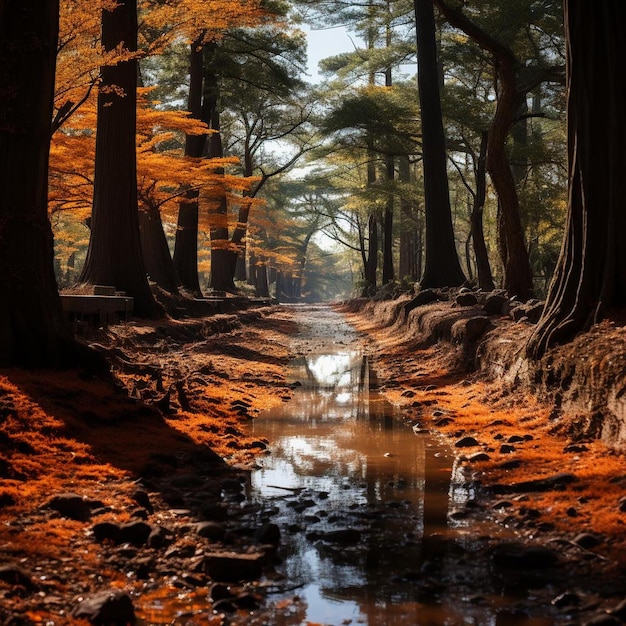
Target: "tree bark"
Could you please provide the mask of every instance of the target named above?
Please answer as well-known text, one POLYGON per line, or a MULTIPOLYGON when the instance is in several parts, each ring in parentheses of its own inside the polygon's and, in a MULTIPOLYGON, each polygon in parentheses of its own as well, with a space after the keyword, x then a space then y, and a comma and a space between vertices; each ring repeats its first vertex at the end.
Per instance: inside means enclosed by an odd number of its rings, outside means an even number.
MULTIPOLYGON (((202 295, 198 276, 198 219, 199 213, 198 192, 190 189, 180 201, 173 259, 174 266, 183 286, 197 296, 202 295)), ((202 100, 203 96, 203 47, 200 40, 195 40, 190 47, 190 82, 188 98, 188 110, 193 118, 209 122, 203 116, 202 100)), ((185 141, 185 155, 194 158, 199 158, 203 157, 207 135, 187 135, 185 141)))
POLYGON ((377 282, 378 248, 378 226, 376 217, 373 213, 369 215, 368 224, 368 249, 365 268, 365 283, 363 291, 363 296, 370 296, 374 294, 370 293, 376 288, 377 282))
MULTIPOLYGON (((98 126, 97 130, 94 193, 90 241, 87 256, 79 282, 86 284, 98 284, 113 285, 134 298, 134 314, 140 317, 160 317, 164 311, 155 301, 149 286, 143 261, 139 230, 136 163, 136 109, 137 63, 135 58, 114 65, 101 67, 102 82, 98 97, 98 126), (123 89, 123 97, 115 91, 123 89)), ((107 52, 122 45, 131 52, 137 48, 137 2, 129 1, 111 10, 102 10, 102 45, 107 52)))
POLYGON ((479 288, 484 291, 492 291, 494 288, 494 284, 486 245, 484 237, 483 222, 483 212, 486 199, 486 156, 488 140, 488 134, 485 130, 482 134, 480 150, 476 167, 476 191, 471 218, 471 231, 478 276, 479 288))
POLYGON ((157 285, 170 294, 179 295, 178 289, 181 285, 173 263, 168 244, 163 228, 160 211, 156 209, 140 210, 139 219, 141 242, 146 270, 150 279, 157 283, 157 285))
POLYGON ((557 268, 549 290, 544 313, 527 346, 528 356, 540 358, 550 346, 568 341, 578 332, 599 320, 608 309, 626 307, 626 249, 622 243, 626 230, 624 152, 626 141, 626 124, 623 113, 626 91, 624 80, 615 80, 626 64, 626 45, 623 28, 626 18, 626 4, 615 0, 591 3, 578 0, 565 0, 565 17, 567 48, 569 201, 565 235, 557 268))
POLYGON ((0 294, 0 366, 37 367, 71 365, 77 351, 62 312, 53 269, 53 236, 47 213, 47 176, 52 114, 59 13, 59 3, 52 0, 35 0, 25 3, 20 0, 5 0, 0 10, 0 294))
MULTIPOLYGON (((412 202, 409 198, 407 192, 403 191, 400 203, 400 214, 401 218, 400 237, 399 272, 399 278, 402 280, 407 278, 414 282, 419 279, 417 254, 418 252, 417 233, 417 226, 414 214, 414 207, 412 202)), ((402 156, 399 160, 399 180, 406 185, 406 189, 411 180, 410 166, 408 156, 402 156)))
POLYGON ((431 0, 414 0, 414 5, 417 28, 418 58, 418 82, 422 129, 422 137, 426 226, 426 251, 424 275, 421 282, 423 288, 431 287, 460 286, 465 280, 457 253, 453 229, 446 164, 445 143, 441 108, 433 7, 431 0))
POLYGON ((395 276, 393 257, 393 232, 394 210, 394 203, 393 184, 395 177, 395 158, 391 155, 387 155, 386 160, 387 181, 389 185, 389 190, 384 213, 383 232, 383 274, 382 279, 384 285, 394 280, 395 276))

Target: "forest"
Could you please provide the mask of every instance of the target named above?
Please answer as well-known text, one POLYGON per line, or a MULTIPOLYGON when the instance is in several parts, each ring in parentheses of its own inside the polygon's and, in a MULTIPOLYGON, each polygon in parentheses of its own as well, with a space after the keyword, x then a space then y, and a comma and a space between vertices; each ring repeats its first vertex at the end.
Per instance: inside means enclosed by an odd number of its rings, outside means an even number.
POLYGON ((6 624, 466 624, 623 624, 626 546, 624 486, 626 254, 620 240, 626 218, 624 88, 626 5, 616 0, 173 0, 0 0, 0 540, 0 622, 6 624), (354 403, 346 422, 367 417, 374 434, 346 434, 338 418, 331 447, 348 454, 362 437, 366 448, 340 459, 337 493, 323 481, 334 455, 297 433, 285 444, 295 412, 316 428, 354 403), (346 38, 346 51, 322 56, 318 69, 308 63, 307 32, 346 38), (424 467, 400 466, 399 424, 407 427, 424 467), (294 485, 270 464, 292 446, 294 485), (297 544, 314 547, 319 563, 295 556, 297 544), (319 567, 318 581, 302 572, 319 567), (480 532, 485 520, 500 529, 480 532))

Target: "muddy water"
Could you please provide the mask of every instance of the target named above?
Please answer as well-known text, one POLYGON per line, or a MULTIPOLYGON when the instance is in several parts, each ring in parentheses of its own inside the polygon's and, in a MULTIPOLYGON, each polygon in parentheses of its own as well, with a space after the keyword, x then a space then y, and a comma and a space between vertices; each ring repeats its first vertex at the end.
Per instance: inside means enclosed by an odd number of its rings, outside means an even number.
POLYGON ((519 603, 528 604, 529 591, 503 583, 491 570, 486 547, 493 538, 488 530, 456 514, 472 499, 472 491, 453 469, 453 454, 431 435, 413 428, 377 391, 378 385, 365 353, 351 347, 354 337, 338 318, 329 318, 331 325, 310 340, 309 354, 294 361, 290 375, 295 390, 292 400, 254 420, 254 434, 271 440, 271 453, 260 462, 260 467, 252 476, 249 498, 259 506, 259 518, 277 524, 282 532, 276 602, 291 603, 292 612, 276 618, 275 624, 341 624, 394 625, 467 624, 503 626, 547 626, 553 622, 519 610, 519 603))

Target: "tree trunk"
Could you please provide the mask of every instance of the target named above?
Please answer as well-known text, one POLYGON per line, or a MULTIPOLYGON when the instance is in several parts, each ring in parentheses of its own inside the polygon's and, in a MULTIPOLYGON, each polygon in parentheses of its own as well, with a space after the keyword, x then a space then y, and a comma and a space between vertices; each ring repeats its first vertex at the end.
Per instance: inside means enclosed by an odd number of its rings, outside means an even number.
MULTIPOLYGON (((79 282, 86 284, 98 284, 113 285, 134 298, 134 312, 136 316, 157 318, 164 313, 153 297, 148 283, 142 256, 139 229, 136 164, 136 110, 137 60, 133 59, 101 68, 102 82, 98 97, 98 123, 96 141, 95 179, 90 241, 87 256, 79 282), (123 90, 123 97, 119 95, 110 86, 123 90)), ((107 52, 123 45, 130 51, 136 50, 137 34, 137 3, 130 1, 111 10, 102 10, 102 45, 107 52)))
POLYGON ((368 226, 368 251, 365 269, 365 284, 363 292, 363 296, 370 296, 374 294, 370 293, 376 288, 377 282, 378 246, 378 226, 376 217, 373 213, 369 215, 368 226))
POLYGON ((387 155, 386 160, 387 180, 389 187, 384 215, 383 232, 383 277, 382 275, 383 285, 393 281, 395 277, 393 258, 393 229, 394 203, 393 184, 395 176, 395 158, 391 155, 387 155))
POLYGON ((577 333, 598 320, 607 309, 626 307, 626 249, 622 243, 626 230, 624 156, 626 141, 626 125, 623 114, 626 90, 624 81, 616 79, 626 63, 623 26, 626 21, 626 4, 615 0, 595 3, 565 0, 565 18, 568 61, 567 87, 569 195, 566 231, 557 268, 549 290, 544 313, 526 348, 530 356, 540 358, 550 346, 568 341, 577 333))
MULTIPOLYGON (((211 271, 210 286, 213 290, 234 293, 237 291, 234 283, 234 277, 238 254, 233 250, 215 247, 215 241, 211 251, 211 271)), ((222 238, 216 240, 218 244, 222 244, 222 238)))
POLYGON ((409 159, 406 155, 399 159, 399 179, 405 186, 401 197, 400 206, 401 223, 400 242, 399 269, 399 279, 408 279, 414 282, 419 278, 417 257, 417 226, 414 217, 414 210, 413 204, 408 195, 408 187, 411 180, 409 159))
MULTIPOLYGON (((201 291, 198 275, 198 219, 199 213, 198 192, 194 190, 189 190, 179 204, 178 219, 173 259, 174 266, 183 286, 197 296, 201 296, 201 291)), ((188 110, 193 118, 208 122, 203 116, 202 100, 203 96, 203 49, 201 40, 195 40, 190 47, 190 82, 188 98, 188 110)), ((185 155, 195 158, 203 157, 206 140, 206 135, 187 135, 185 139, 185 155)))
POLYGON ((430 0, 414 0, 417 29, 418 57, 418 82, 422 127, 422 135, 425 211, 426 215, 426 249, 425 268, 421 283, 423 287, 460 286, 466 279, 461 268, 456 248, 452 220, 446 164, 445 143, 440 100, 433 6, 430 0))
POLYGON ((141 242, 146 270, 150 279, 165 291, 174 295, 179 295, 179 288, 181 284, 174 266, 165 234, 163 229, 160 211, 156 208, 139 211, 139 221, 141 242))
POLYGON ((488 132, 482 132, 480 151, 476 168, 476 193, 474 197, 474 203, 471 218, 471 231, 480 289, 484 291, 492 291, 494 288, 494 284, 486 245, 484 237, 483 222, 483 213, 486 197, 486 155, 488 139, 488 132))
POLYGON ((519 201, 515 181, 506 151, 506 141, 514 114, 519 104, 515 86, 515 66, 514 57, 503 56, 496 59, 500 89, 496 109, 489 132, 487 151, 487 167, 499 200, 502 222, 502 233, 505 241, 506 256, 504 260, 505 290, 523 300, 529 299, 533 294, 533 285, 532 276, 520 213, 519 201))
POLYGON ((59 14, 58 0, 35 0, 25 3, 20 0, 5 0, 0 11, 0 85, 2 101, 0 110, 0 247, 0 366, 40 367, 76 364, 77 345, 73 341, 62 312, 53 270, 53 236, 47 213, 47 180, 59 14))

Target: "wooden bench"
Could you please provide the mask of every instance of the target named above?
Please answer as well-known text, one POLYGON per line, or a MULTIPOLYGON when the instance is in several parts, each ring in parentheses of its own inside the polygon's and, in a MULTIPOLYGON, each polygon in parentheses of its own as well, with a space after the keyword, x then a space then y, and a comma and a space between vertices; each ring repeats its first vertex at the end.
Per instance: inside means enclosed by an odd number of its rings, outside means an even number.
POLYGON ((67 314, 71 321, 84 321, 91 324, 100 325, 112 324, 128 320, 133 311, 133 297, 117 295, 85 295, 61 294, 62 309, 67 314))

